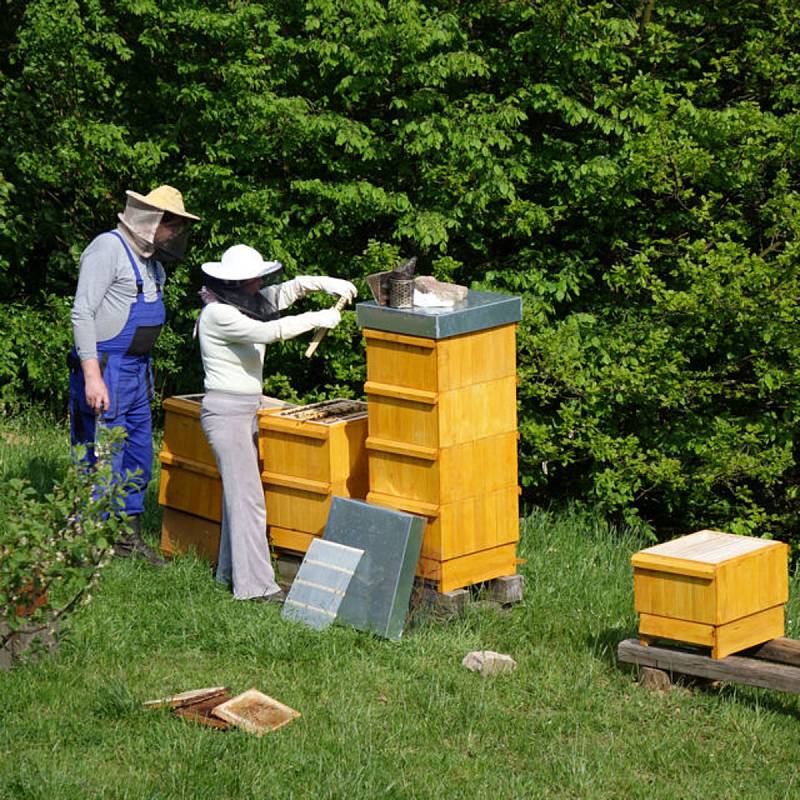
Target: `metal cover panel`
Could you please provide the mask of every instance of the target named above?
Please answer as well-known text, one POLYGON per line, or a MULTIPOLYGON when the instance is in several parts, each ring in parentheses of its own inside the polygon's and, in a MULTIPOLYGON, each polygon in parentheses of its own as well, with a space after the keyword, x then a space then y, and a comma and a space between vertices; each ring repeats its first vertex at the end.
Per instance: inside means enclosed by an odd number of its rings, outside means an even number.
POLYGON ((360 327, 434 339, 440 339, 519 322, 522 315, 521 297, 491 292, 469 291, 466 300, 448 308, 421 308, 399 309, 379 305, 373 301, 356 304, 357 320, 360 327))
POLYGON ((426 519, 418 516, 335 496, 332 500, 323 540, 347 545, 364 551, 338 612, 338 621, 392 639, 401 637, 407 612, 426 519))
POLYGON ((303 623, 319 631, 333 623, 356 568, 363 554, 363 550, 319 539, 313 539, 283 604, 282 618, 303 623))

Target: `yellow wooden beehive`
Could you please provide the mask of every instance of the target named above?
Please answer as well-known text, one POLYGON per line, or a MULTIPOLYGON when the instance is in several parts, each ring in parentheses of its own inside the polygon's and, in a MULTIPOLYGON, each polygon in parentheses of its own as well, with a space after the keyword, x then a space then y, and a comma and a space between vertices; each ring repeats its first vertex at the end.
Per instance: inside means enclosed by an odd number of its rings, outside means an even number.
POLYGON ((643 645, 657 637, 711 647, 713 658, 719 658, 784 635, 784 605, 788 598, 788 546, 780 542, 707 530, 703 530, 641 551, 633 555, 635 607, 639 615, 639 635, 643 645))
POLYGON ((516 394, 516 324, 507 324, 439 339, 365 328, 369 425, 369 502, 428 517, 417 574, 436 584, 442 592, 516 572, 516 543, 519 537, 517 467, 516 394))
MULTIPOLYGON (((218 547, 222 500, 222 485, 215 461, 200 424, 202 393, 169 397, 164 402, 164 434, 159 459, 161 465, 159 487, 159 504, 164 507, 162 523, 161 550, 170 555, 193 548, 200 554, 215 559, 218 547)), ((260 418, 292 406, 275 398, 263 397, 261 409, 256 414, 260 418)))
POLYGON ((278 548, 303 552, 307 549, 313 537, 323 533, 333 495, 364 500, 368 489, 368 470, 365 446, 367 435, 367 417, 366 404, 360 401, 336 399, 279 412, 261 419, 259 425, 260 448, 263 455, 262 482, 264 486, 270 542, 278 548))
POLYGON ((160 545, 161 552, 165 555, 172 556, 194 550, 198 556, 215 564, 218 558, 221 523, 164 506, 163 511, 160 545))

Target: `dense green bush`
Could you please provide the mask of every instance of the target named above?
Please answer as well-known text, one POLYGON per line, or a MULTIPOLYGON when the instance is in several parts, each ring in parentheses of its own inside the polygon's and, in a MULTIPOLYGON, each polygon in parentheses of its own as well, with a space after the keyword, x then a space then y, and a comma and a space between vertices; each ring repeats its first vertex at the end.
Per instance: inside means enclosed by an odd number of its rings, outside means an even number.
MULTIPOLYGON (((0 30, 0 243, 0 291, 49 319, 42 298, 72 294, 79 252, 91 236, 113 224, 125 190, 173 182, 202 216, 188 260, 175 272, 169 293, 170 325, 158 352, 158 386, 163 393, 198 390, 201 370, 190 336, 200 263, 235 241, 247 241, 296 270, 319 271, 358 279, 412 253, 419 256, 419 270, 469 285, 521 294, 525 309, 519 336, 521 479, 529 500, 568 496, 592 502, 614 514, 639 515, 666 532, 704 525, 791 537, 797 513, 798 317, 800 14, 792 0, 691 3, 687 0, 568 3, 554 0, 430 4, 372 0, 257 3, 37 0, 9 3, 0 30)), ((301 398, 361 393, 364 355, 354 323, 348 318, 308 370, 300 341, 269 349, 266 387, 301 398)), ((59 384, 22 372, 27 344, 18 332, 10 355, 0 356, 7 408, 28 395, 45 400, 59 384)))

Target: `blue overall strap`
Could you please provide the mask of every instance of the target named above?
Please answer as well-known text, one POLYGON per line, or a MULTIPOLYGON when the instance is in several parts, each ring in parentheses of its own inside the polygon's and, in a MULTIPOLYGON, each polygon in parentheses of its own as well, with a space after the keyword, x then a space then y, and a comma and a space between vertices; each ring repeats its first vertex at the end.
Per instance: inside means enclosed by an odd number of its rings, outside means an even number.
MULTIPOLYGON (((137 263, 129 246, 122 235, 117 230, 108 232, 112 235, 116 236, 122 244, 128 257, 134 271, 137 288, 137 294, 143 294, 143 281, 137 263)), ((156 279, 157 295, 161 294, 161 283, 156 279)))

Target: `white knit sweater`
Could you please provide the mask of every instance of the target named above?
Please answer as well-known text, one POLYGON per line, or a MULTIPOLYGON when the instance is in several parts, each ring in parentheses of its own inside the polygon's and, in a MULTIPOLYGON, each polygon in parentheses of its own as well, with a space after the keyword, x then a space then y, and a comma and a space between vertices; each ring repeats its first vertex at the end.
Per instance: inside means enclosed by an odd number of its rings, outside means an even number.
MULTIPOLYGON (((213 302, 203 307, 198 324, 198 335, 205 374, 205 390, 219 390, 239 394, 261 395, 262 389, 262 372, 266 345, 275 341, 289 339, 316 328, 317 312, 310 312, 266 322, 253 320, 232 306, 221 302, 213 302)), ((303 286, 303 278, 295 279, 264 290, 278 309, 286 308, 313 288, 303 286)))

